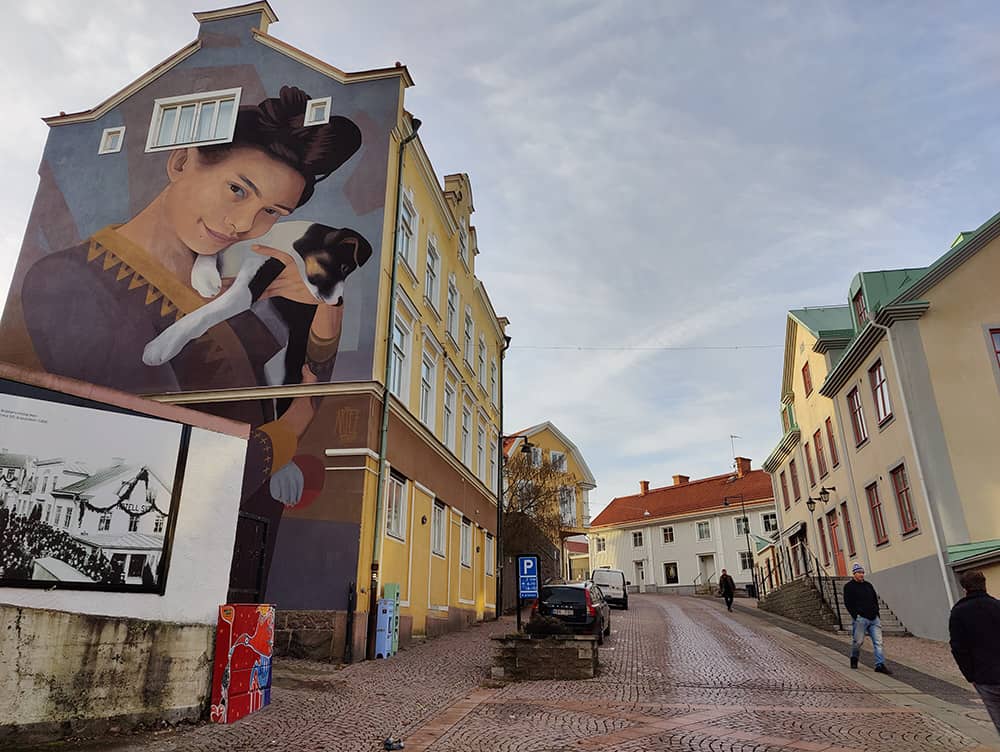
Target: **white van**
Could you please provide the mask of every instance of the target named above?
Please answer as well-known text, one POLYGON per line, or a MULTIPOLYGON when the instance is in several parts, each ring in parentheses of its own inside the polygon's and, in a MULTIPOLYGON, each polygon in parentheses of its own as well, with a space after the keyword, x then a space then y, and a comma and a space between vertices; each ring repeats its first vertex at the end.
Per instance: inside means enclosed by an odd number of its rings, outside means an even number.
POLYGON ((622 570, 600 568, 592 571, 592 581, 599 586, 609 604, 619 605, 624 609, 628 610, 628 594, 627 587, 630 583, 622 570))

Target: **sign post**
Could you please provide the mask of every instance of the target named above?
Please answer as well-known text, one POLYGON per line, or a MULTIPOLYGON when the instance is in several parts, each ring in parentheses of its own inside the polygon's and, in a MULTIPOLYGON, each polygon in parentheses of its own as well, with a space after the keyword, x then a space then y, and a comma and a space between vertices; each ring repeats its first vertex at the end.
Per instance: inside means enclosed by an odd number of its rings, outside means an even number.
POLYGON ((537 598, 539 593, 538 583, 539 571, 537 555, 523 555, 518 557, 518 590, 517 613, 517 629, 519 633, 522 628, 521 612, 524 598, 537 598))

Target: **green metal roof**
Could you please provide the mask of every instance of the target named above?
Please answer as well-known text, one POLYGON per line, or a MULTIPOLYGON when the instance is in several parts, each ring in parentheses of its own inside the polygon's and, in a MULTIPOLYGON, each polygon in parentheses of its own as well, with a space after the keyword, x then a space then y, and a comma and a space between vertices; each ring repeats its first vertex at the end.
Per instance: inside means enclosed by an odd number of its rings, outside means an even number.
POLYGON ((947 551, 949 559, 949 563, 954 564, 969 559, 995 552, 1000 553, 1000 539, 995 539, 991 540, 981 541, 971 543, 948 546, 947 551))
POLYGON ((850 307, 846 305, 814 307, 790 310, 789 314, 816 337, 820 337, 825 333, 846 330, 853 330, 853 325, 850 307))
MULTIPOLYGON (((925 275, 930 267, 910 268, 864 272, 857 276, 861 278, 868 311, 874 313, 902 294, 909 287, 925 275)), ((852 298, 856 290, 853 284, 851 292, 852 298)))

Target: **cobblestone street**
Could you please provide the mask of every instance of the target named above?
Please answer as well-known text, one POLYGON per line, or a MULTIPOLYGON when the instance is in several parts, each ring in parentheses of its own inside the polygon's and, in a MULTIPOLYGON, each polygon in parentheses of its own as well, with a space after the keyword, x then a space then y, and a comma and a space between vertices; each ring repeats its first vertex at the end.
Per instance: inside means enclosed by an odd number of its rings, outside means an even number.
MULTIPOLYGON (((492 648, 488 636, 512 629, 512 620, 491 623, 416 645, 388 661, 368 662, 340 669, 310 662, 282 661, 275 668, 273 703, 268 709, 231 726, 204 725, 59 748, 154 752, 228 750, 364 751, 381 749, 386 736, 403 737, 405 750, 439 752, 587 750, 699 750, 771 752, 778 750, 901 752, 1000 749, 1000 742, 974 694, 953 683, 935 697, 933 678, 920 689, 872 672, 869 652, 859 672, 848 669, 845 653, 836 653, 802 635, 789 633, 745 607, 728 614, 717 599, 636 595, 628 612, 613 611, 613 634, 601 650, 601 676, 579 682, 543 681, 497 685, 488 679, 492 648)), ((902 668, 896 676, 921 676, 902 668)))

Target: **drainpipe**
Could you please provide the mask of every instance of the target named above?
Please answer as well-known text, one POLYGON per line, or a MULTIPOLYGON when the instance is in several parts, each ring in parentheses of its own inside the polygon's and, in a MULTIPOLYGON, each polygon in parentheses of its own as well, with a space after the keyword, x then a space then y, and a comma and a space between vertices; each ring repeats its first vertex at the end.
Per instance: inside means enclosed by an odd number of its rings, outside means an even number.
POLYGON ((511 337, 504 335, 504 345, 500 351, 499 364, 499 420, 500 426, 497 450, 498 457, 497 502, 497 523, 496 552, 497 560, 495 569, 496 577, 495 612, 494 619, 498 620, 501 614, 503 602, 503 583, 504 555, 502 530, 503 524, 504 474, 503 470, 505 457, 503 452, 504 436, 503 426, 504 404, 503 378, 505 353, 510 345, 511 337))
POLYGON ((390 250, 392 255, 389 304, 387 330, 380 437, 379 444, 379 466, 377 482, 373 548, 371 564, 371 579, 369 587, 368 650, 369 657, 373 657, 381 547, 382 504, 386 467, 386 453, 389 417, 389 411, 392 344, 396 303, 396 294, 398 263, 398 255, 396 247, 400 218, 403 160, 406 145, 415 139, 421 124, 419 119, 411 118, 411 133, 399 143, 397 170, 397 182, 395 194, 395 219, 390 250))
POLYGON ((902 380, 902 374, 899 367, 894 343, 889 326, 878 324, 872 318, 868 322, 874 327, 882 331, 888 341, 893 366, 900 387, 899 394, 903 412, 906 418, 907 430, 916 461, 918 479, 927 506, 929 523, 935 544, 936 553, 950 609, 956 602, 947 570, 941 542, 924 476, 920 454, 915 441, 915 437, 912 426, 912 421, 906 397, 906 392, 902 380))

